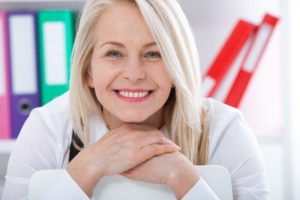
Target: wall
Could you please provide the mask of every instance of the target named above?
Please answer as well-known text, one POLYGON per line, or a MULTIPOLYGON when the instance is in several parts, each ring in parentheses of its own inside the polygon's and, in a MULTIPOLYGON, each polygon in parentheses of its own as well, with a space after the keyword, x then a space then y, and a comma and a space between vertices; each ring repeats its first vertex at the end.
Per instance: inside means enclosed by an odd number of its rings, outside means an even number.
MULTIPOLYGON (((259 141, 268 166, 270 179, 271 199, 276 200, 285 199, 286 192, 284 186, 283 172, 285 168, 282 161, 285 151, 285 147, 283 141, 284 135, 282 91, 283 82, 282 78, 281 35, 281 24, 280 22, 274 33, 270 42, 245 95, 240 107, 248 122, 256 134, 259 141)), ((186 1, 182 0, 181 3, 189 19, 195 35, 200 56, 202 72, 205 72, 207 68, 211 63, 231 31, 238 19, 243 18, 254 23, 259 23, 266 11, 277 16, 281 16, 281 5, 279 0, 270 0, 266 1, 256 0, 233 0, 219 1, 215 0, 207 1, 202 0, 198 1, 186 1)))

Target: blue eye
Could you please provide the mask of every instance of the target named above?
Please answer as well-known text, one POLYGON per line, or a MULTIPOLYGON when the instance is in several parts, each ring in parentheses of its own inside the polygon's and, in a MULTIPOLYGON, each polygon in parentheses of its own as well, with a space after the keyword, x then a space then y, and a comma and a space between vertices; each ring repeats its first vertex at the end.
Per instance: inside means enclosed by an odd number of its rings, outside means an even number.
POLYGON ((145 57, 148 58, 153 59, 157 59, 161 58, 161 56, 160 52, 156 51, 150 51, 146 53, 145 57))
POLYGON ((106 56, 113 58, 117 58, 122 56, 120 52, 115 50, 113 50, 108 52, 107 51, 106 56))

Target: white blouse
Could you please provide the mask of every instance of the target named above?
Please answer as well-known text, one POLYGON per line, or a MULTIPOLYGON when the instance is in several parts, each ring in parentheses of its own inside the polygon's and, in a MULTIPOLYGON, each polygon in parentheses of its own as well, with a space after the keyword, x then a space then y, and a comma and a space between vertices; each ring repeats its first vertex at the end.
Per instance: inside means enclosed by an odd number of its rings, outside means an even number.
MULTIPOLYGON (((39 170, 46 169, 65 169, 68 163, 70 146, 72 135, 72 123, 69 104, 69 93, 66 93, 44 106, 33 110, 23 126, 10 157, 7 170, 6 181, 3 193, 2 200, 28 199, 28 186, 29 180, 32 174, 39 170)), ((203 99, 203 105, 207 112, 207 120, 209 131, 209 159, 208 164, 212 164, 221 165, 228 169, 232 177, 233 191, 235 200, 265 200, 269 198, 266 166, 256 140, 251 130, 246 123, 242 115, 238 110, 216 101, 212 99, 203 99)), ((55 189, 51 190, 47 196, 50 199, 57 199, 88 200, 89 198, 81 189, 65 170, 65 175, 55 189)), ((194 200, 198 199, 200 193, 207 196, 206 200, 213 199, 217 199, 214 193, 203 179, 200 179, 183 198, 185 200, 194 200)), ((91 121, 91 136, 93 141, 97 141, 100 138, 108 131, 102 119, 95 117, 91 121)))

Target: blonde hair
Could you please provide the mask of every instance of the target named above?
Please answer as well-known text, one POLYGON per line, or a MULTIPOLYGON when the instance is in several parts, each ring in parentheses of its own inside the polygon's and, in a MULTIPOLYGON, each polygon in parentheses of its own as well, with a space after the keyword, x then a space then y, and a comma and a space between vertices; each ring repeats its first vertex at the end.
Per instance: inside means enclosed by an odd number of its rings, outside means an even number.
POLYGON ((131 3, 139 9, 153 36, 160 50, 168 71, 172 77, 174 86, 165 105, 164 114, 165 124, 169 134, 169 138, 181 147, 181 152, 195 164, 206 164, 208 159, 208 131, 206 125, 205 112, 202 108, 201 101, 200 79, 201 75, 198 54, 193 35, 190 28, 187 20, 179 4, 174 0, 87 0, 84 8, 82 12, 79 26, 73 52, 71 82, 70 91, 71 111, 74 118, 74 129, 86 147, 90 142, 90 127, 89 120, 94 114, 98 115, 101 110, 101 106, 97 100, 94 92, 87 84, 87 72, 89 68, 94 43, 92 33, 98 19, 103 12, 115 2, 122 2, 131 3))

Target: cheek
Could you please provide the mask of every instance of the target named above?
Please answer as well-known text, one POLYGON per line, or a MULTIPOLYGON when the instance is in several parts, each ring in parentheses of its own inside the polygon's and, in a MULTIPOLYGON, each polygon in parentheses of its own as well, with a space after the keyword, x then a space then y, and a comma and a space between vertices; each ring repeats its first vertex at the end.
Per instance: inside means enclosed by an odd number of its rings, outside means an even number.
POLYGON ((93 83, 93 87, 97 90, 109 85, 115 78, 118 74, 119 73, 117 69, 116 68, 105 63, 101 63, 94 63, 92 66, 91 74, 90 76, 92 77, 92 81, 89 81, 93 83))
POLYGON ((100 103, 105 105, 108 103, 110 103, 111 96, 115 94, 114 93, 112 90, 112 84, 119 74, 119 71, 112 67, 105 65, 105 67, 98 67, 96 71, 95 69, 93 75, 94 88, 96 95, 97 98, 100 103))
POLYGON ((94 89, 96 97, 98 101, 101 105, 106 105, 110 102, 111 94, 109 90, 110 81, 104 76, 100 76, 95 79, 97 80, 94 80, 94 85, 95 85, 94 89))
POLYGON ((171 77, 166 69, 164 65, 162 65, 153 72, 152 76, 156 81, 161 88, 165 90, 170 90, 172 86, 172 82, 173 84, 171 77))
POLYGON ((103 73, 101 72, 94 74, 93 80, 94 84, 94 89, 99 92, 104 92, 104 90, 109 89, 110 86, 113 79, 113 75, 111 75, 107 73, 106 74, 104 70, 103 73))

